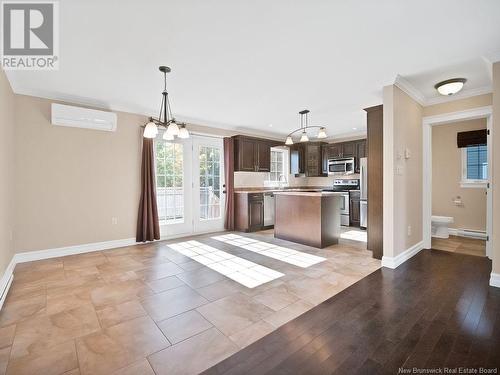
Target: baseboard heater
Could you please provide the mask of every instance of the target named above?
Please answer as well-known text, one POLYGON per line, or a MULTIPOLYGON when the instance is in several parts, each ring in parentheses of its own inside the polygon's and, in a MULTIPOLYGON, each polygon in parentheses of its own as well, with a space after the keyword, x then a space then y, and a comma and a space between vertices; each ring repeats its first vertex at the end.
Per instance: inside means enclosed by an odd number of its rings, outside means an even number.
POLYGON ((486 240, 487 236, 486 232, 482 231, 473 230, 465 229, 461 229, 449 228, 449 231, 450 235, 472 238, 486 240))

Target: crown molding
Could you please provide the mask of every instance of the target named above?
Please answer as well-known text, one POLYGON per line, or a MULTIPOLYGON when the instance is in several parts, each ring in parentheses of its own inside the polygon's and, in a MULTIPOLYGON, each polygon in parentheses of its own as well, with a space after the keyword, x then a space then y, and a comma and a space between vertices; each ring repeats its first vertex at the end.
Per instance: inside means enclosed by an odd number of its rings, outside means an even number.
POLYGON ((425 106, 426 99, 424 95, 408 81, 400 75, 398 74, 396 77, 394 84, 422 106, 425 106))
POLYGON ((499 62, 500 62, 500 50, 495 52, 494 52, 484 55, 483 57, 488 63, 493 64, 499 62))
POLYGON ((408 81, 400 75, 397 75, 394 85, 399 88, 424 107, 427 106, 444 103, 476 96, 488 94, 492 93, 492 87, 488 86, 477 88, 464 90, 454 95, 448 96, 444 96, 440 95, 435 97, 427 98, 416 88, 408 81))
POLYGON ((430 98, 425 100, 425 106, 439 104, 467 98, 492 93, 492 86, 486 86, 484 87, 472 89, 464 90, 454 95, 448 96, 441 96, 430 98))

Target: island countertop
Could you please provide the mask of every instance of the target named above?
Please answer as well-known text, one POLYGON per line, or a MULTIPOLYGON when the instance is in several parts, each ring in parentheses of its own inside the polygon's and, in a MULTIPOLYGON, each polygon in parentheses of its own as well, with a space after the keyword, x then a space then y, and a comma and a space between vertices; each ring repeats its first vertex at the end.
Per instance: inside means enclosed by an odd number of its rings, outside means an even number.
POLYGON ((324 191, 274 191, 273 193, 276 195, 290 195, 305 196, 322 197, 331 196, 342 195, 342 192, 324 191))

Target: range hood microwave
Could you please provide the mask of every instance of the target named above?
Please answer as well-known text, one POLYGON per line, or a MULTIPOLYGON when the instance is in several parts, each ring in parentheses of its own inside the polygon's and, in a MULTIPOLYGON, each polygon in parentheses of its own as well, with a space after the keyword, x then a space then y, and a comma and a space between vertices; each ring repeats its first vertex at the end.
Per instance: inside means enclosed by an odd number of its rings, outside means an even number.
POLYGON ((328 160, 328 175, 347 175, 355 173, 355 160, 352 156, 351 158, 332 158, 328 160))

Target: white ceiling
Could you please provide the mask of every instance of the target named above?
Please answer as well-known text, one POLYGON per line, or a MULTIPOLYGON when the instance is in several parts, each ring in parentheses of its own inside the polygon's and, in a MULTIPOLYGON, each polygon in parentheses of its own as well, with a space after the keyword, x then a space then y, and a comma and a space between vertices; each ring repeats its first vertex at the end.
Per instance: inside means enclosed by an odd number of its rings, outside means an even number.
POLYGON ((201 1, 197 0, 141 1, 64 0, 60 2, 60 70, 52 72, 28 71, 9 71, 8 76, 15 92, 146 114, 158 113, 163 78, 156 68, 163 64, 173 67, 167 81, 173 110, 178 119, 218 127, 285 134, 298 126, 298 110, 311 109, 310 124, 326 126, 329 135, 344 135, 365 130, 365 115, 362 108, 382 103, 382 86, 393 83, 397 74, 408 77, 423 94, 433 95, 434 80, 458 75, 441 67, 467 65, 464 74, 478 85, 486 84, 485 76, 477 72, 479 65, 471 63, 500 49, 500 0, 419 0, 347 1, 233 0, 201 1), (438 70, 438 75, 428 73, 438 70))
POLYGON ((474 59, 417 73, 404 76, 402 77, 409 83, 424 97, 424 101, 428 104, 436 103, 450 98, 440 95, 434 87, 435 84, 451 78, 466 78, 467 80, 462 90, 454 98, 461 96, 472 94, 480 94, 486 92, 491 92, 491 64, 483 57, 474 59))

